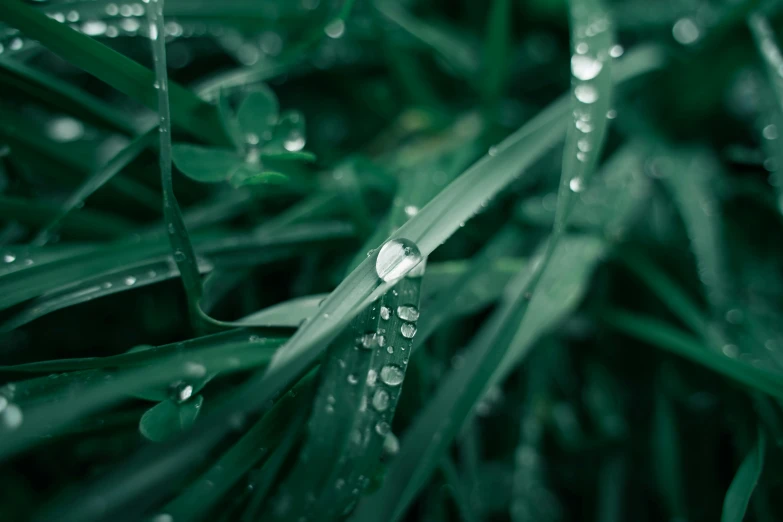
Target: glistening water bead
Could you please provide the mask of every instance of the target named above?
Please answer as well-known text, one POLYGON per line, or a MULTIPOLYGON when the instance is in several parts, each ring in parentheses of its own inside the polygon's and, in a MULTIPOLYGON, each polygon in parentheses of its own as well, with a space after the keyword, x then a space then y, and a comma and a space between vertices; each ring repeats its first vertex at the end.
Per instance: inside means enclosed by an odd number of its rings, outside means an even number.
POLYGON ((414 306, 405 305, 407 306, 399 306, 397 309, 397 316, 401 319, 408 322, 414 322, 418 320, 419 316, 419 310, 414 306))
POLYGON ((376 259, 376 272, 379 278, 386 282, 394 282, 402 278, 422 261, 422 256, 416 244, 412 241, 402 238, 389 240, 381 248, 376 259))
POLYGON ((380 374, 381 381, 385 384, 389 386, 398 386, 402 383, 404 378, 404 374, 403 370, 399 367, 394 365, 387 365, 382 368, 380 374))

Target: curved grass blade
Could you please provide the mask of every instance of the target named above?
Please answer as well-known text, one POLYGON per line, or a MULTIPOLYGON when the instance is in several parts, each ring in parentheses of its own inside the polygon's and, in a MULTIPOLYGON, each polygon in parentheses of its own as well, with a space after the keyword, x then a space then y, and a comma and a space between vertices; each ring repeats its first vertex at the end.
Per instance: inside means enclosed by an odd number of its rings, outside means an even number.
MULTIPOLYGON (((79 213, 75 213, 66 217, 62 224, 62 230, 79 238, 100 239, 111 239, 128 235, 136 228, 134 224, 122 218, 101 212, 87 209, 82 209, 79 213)), ((26 225, 34 227, 40 227, 45 226, 60 215, 61 209, 54 205, 11 196, 0 196, 0 218, 14 220, 26 225)))
POLYGON ((162 508, 162 512, 168 514, 175 520, 203 520, 208 514, 210 509, 245 475, 256 465, 269 458, 271 453, 282 443, 284 437, 296 437, 296 433, 304 421, 314 382, 314 373, 306 376, 277 402, 271 410, 267 413, 207 470, 174 499, 162 508))
POLYGON ((63 204, 59 214, 40 230, 37 236, 33 239, 32 244, 42 245, 48 242, 53 234, 64 220, 71 214, 73 210, 81 207, 86 199, 108 182, 125 167, 138 157, 141 152, 151 145, 158 128, 155 128, 137 138, 116 154, 103 166, 90 175, 81 185, 63 204))
MULTIPOLYGON (((158 106, 158 94, 154 88, 155 76, 153 72, 101 43, 58 22, 19 1, 12 0, 0 3, 0 19, 36 40, 66 60, 90 73, 122 92, 140 101, 152 109, 158 106)), ((230 139, 223 130, 216 108, 203 101, 188 90, 176 84, 171 84, 173 107, 172 113, 174 124, 179 128, 215 145, 231 145, 230 139)))
POLYGON ((192 399, 180 404, 171 399, 167 399, 159 403, 145 412, 139 422, 139 430, 146 439, 155 442, 160 442, 172 438, 182 432, 191 428, 203 403, 203 396, 199 395, 192 399))
POLYGON ((490 107, 501 98, 505 89, 508 77, 510 52, 511 48, 512 4, 511 0, 493 0, 490 10, 486 28, 486 39, 484 47, 483 60, 484 77, 482 88, 484 103, 490 107))
POLYGON ((61 81, 45 72, 33 68, 16 60, 0 60, 0 80, 5 88, 10 85, 16 86, 26 94, 48 101, 65 112, 84 118, 88 121, 103 124, 121 131, 127 134, 135 134, 137 130, 136 126, 127 115, 123 114, 101 100, 61 81))
POLYGON ((688 359, 747 386, 783 400, 783 376, 728 357, 703 345, 699 340, 674 328, 659 320, 617 310, 610 310, 603 315, 603 320, 612 327, 628 335, 639 339, 688 359))
POLYGON ((743 461, 731 483, 724 499, 721 522, 743 522, 750 499, 762 474, 766 450, 766 438, 763 431, 759 429, 757 443, 743 461))
POLYGON ((764 142, 773 142, 773 156, 779 164, 774 174, 777 181, 774 185, 777 192, 777 209, 783 214, 783 180, 781 176, 781 162, 783 158, 780 153, 781 148, 777 142, 779 133, 783 132, 783 127, 779 126, 783 121, 783 77, 781 73, 783 69, 783 55, 777 43, 771 26, 766 16, 759 11, 748 16, 748 25, 764 62, 767 73, 767 77, 774 91, 777 105, 773 119, 777 124, 772 124, 771 130, 763 134, 764 142))
POLYGON ((155 85, 158 100, 157 107, 159 118, 159 162, 163 195, 163 213, 164 223, 169 234, 169 239, 174 260, 179 270, 187 298, 192 325, 197 331, 205 328, 198 308, 202 295, 202 284, 195 253, 174 192, 172 173, 172 157, 171 124, 169 97, 169 84, 166 60, 165 31, 163 16, 163 8, 164 0, 152 0, 147 10, 150 27, 150 38, 152 42, 152 52, 155 65, 155 85))
POLYGON ((11 245, 0 248, 0 278, 21 270, 69 258, 100 249, 99 245, 89 244, 68 243, 42 248, 25 245, 11 245))

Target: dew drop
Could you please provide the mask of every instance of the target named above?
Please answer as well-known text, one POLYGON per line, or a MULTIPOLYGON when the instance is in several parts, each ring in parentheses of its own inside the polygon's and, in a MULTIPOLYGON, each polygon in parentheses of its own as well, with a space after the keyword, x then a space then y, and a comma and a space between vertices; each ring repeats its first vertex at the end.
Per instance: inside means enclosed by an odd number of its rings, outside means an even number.
POLYGON ((385 320, 389 320, 391 313, 390 315, 390 310, 387 306, 382 306, 380 309, 380 315, 381 319, 385 320))
POLYGON ((164 513, 163 513, 155 515, 150 522, 174 522, 174 518, 170 514, 164 513))
POLYGON ((385 282, 395 282, 404 276, 422 261, 422 256, 416 244, 408 239, 401 238, 399 239, 393 239, 387 242, 381 247, 376 260, 376 274, 385 282))
POLYGON ((366 382, 368 386, 375 386, 377 379, 377 372, 373 369, 369 369, 368 372, 366 382))
POLYGON ((6 399, 6 404, 0 411, 0 426, 9 431, 17 429, 23 423, 23 414, 21 409, 17 405, 10 403, 9 404, 6 399))
POLYGON ((572 192, 578 193, 584 191, 584 185, 583 181, 581 177, 574 177, 569 182, 569 187, 572 192))
POLYGON ((572 74, 578 79, 585 81, 594 79, 601 71, 603 67, 602 62, 592 57, 577 54, 572 56, 571 63, 572 74))
POLYGON ((614 109, 610 110, 609 110, 606 115, 607 119, 614 119, 617 117, 617 113, 616 110, 612 110, 614 109))
POLYGON ((614 58, 618 58, 622 56, 624 52, 624 48, 620 45, 615 45, 611 47, 609 52, 610 56, 614 58))
POLYGON ((383 449, 384 453, 391 456, 396 455, 399 451, 400 446, 397 438, 390 430, 386 435, 384 440, 383 449))
POLYGON ((131 276, 129 276, 124 279, 124 281, 125 285, 130 286, 134 285, 136 282, 137 281, 135 277, 131 276))
POLYGON ((70 117, 59 117, 50 121, 47 126, 47 133, 52 140, 57 142, 64 143, 72 142, 82 138, 84 134, 84 125, 79 121, 70 117))
POLYGON ((106 31, 107 27, 106 23, 100 20, 91 20, 83 23, 81 27, 81 32, 86 35, 91 36, 96 36, 103 35, 106 31))
POLYGON ((12 254, 8 254, 8 253, 3 255, 3 261, 6 263, 11 263, 15 261, 16 260, 16 256, 12 254))
POLYGON ((111 16, 115 16, 119 13, 119 9, 117 5, 114 3, 108 3, 105 9, 107 15, 111 16))
POLYGON ((192 385, 182 382, 174 386, 172 393, 172 397, 175 401, 180 403, 188 400, 192 395, 194 390, 192 385))
POLYGON ((773 123, 769 125, 765 126, 762 132, 763 137, 768 140, 774 140, 778 138, 778 132, 776 127, 773 123))
POLYGON ((685 17, 680 19, 673 25, 672 32, 674 39, 681 44, 686 45, 690 45, 696 42, 700 37, 700 30, 696 23, 690 18, 685 17))
POLYGON ((306 142, 304 136, 297 131, 291 133, 284 142, 283 145, 286 150, 290 152, 297 152, 302 150, 305 146, 306 142))
POLYGON ((372 349, 379 345, 379 340, 376 332, 372 332, 364 335, 358 339, 360 346, 365 349, 372 349))
POLYGON ((185 362, 184 368, 185 374, 191 377, 198 378, 204 377, 206 374, 206 367, 202 364, 194 362, 185 362))
POLYGON ((419 210, 417 206, 411 205, 407 205, 404 209, 406 216, 411 217, 412 217, 417 214, 419 210))
POLYGON ((574 90, 575 95, 578 100, 583 103, 587 104, 591 104, 595 102, 598 98, 598 93, 596 89, 592 85, 586 84, 582 84, 577 86, 574 90))
POLYGON ((584 42, 580 42, 580 43, 576 45, 575 50, 577 54, 582 55, 586 54, 588 52, 589 48, 588 44, 584 42))
POLYGON ((399 386, 403 381, 404 377, 404 373, 401 368, 395 365, 387 365, 381 368, 380 377, 382 382, 389 386, 399 386))
POLYGON ((332 22, 325 27, 324 31, 327 36, 333 39, 337 39, 343 36, 345 29, 345 24, 342 19, 337 19, 332 22))
POLYGON ((418 309, 414 306, 407 305, 403 306, 398 306, 397 311, 397 316, 404 321, 413 322, 417 321, 420 315, 418 309))
POLYGON ((375 431, 380 435, 384 436, 390 432, 390 427, 388 423, 382 421, 382 422, 377 423, 375 427, 375 431))
POLYGON ((725 356, 732 358, 736 358, 739 354, 739 350, 737 346, 733 344, 727 344, 722 347, 722 351, 725 356))
POLYGON ((157 40, 158 36, 158 29, 156 25, 155 24, 151 24, 149 28, 149 38, 152 40, 157 40))
POLYGON ((182 262, 186 260, 186 256, 184 252, 181 250, 176 250, 173 257, 176 262, 182 262))
POLYGON ((380 412, 383 412, 387 410, 389 405, 389 395, 387 391, 383 389, 378 389, 373 396, 371 401, 373 408, 380 412))
POLYGON ((400 331, 402 336, 408 339, 412 339, 415 335, 417 330, 416 326, 410 323, 406 323, 400 326, 400 331))
POLYGON ((354 374, 349 374, 347 378, 347 382, 352 385, 353 385, 357 384, 358 380, 357 376, 354 374))

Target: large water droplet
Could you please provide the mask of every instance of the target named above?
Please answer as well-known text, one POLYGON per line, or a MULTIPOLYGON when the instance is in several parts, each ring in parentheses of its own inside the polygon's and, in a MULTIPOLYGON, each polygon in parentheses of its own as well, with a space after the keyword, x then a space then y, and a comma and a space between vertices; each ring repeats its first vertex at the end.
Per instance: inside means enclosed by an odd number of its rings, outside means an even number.
POLYGON ((382 368, 380 374, 381 380, 387 385, 392 386, 396 386, 400 385, 403 381, 404 377, 404 373, 401 368, 395 365, 387 365, 382 368))
POLYGON ((414 306, 407 305, 403 306, 399 306, 397 309, 397 316, 404 321, 413 322, 417 321, 419 317, 419 310, 414 306))
POLYGON ((422 256, 416 244, 408 239, 401 238, 399 239, 393 239, 385 243, 381 248, 376 259, 376 273, 384 282, 395 282, 404 276, 422 261, 422 256))
POLYGON ((6 404, 0 411, 0 427, 6 430, 15 430, 23 423, 23 414, 21 409, 17 405, 10 403, 9 404, 6 399, 6 404))
POLYGON ((586 81, 594 79, 601 71, 603 67, 602 62, 594 58, 584 55, 572 55, 571 64, 572 74, 578 79, 586 81))
POLYGON ((410 323, 405 323, 400 327, 400 331, 402 336, 408 339, 412 339, 415 335, 417 330, 416 326, 410 323))
POLYGON ((587 84, 580 84, 575 88, 574 92, 577 99, 581 102, 587 104, 591 104, 595 102, 598 98, 598 93, 595 87, 591 85, 587 84))
POLYGON ((16 256, 12 254, 8 254, 8 253, 3 255, 3 261, 6 263, 11 263, 15 261, 16 260, 16 256))
POLYGON ((306 143, 305 139, 303 135, 297 132, 290 134, 285 140, 283 144, 285 149, 291 152, 296 152, 301 151, 304 147, 306 143))
POLYGON ((106 31, 107 27, 106 23, 100 20, 91 20, 83 23, 81 27, 81 32, 89 36, 96 36, 103 35, 106 31))
POLYGON ((382 412, 388 409, 389 403, 389 395, 387 391, 383 389, 378 389, 375 393, 372 398, 372 405, 377 411, 382 412))

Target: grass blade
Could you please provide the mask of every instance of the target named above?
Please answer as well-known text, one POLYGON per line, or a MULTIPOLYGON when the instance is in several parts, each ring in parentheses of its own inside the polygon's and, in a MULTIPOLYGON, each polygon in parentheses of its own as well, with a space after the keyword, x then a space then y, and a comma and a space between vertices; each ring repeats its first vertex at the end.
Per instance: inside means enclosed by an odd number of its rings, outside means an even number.
POLYGON ((763 431, 759 430, 757 443, 742 462, 728 489, 724 501, 721 522, 742 522, 751 497, 763 470, 766 450, 766 438, 763 431))

